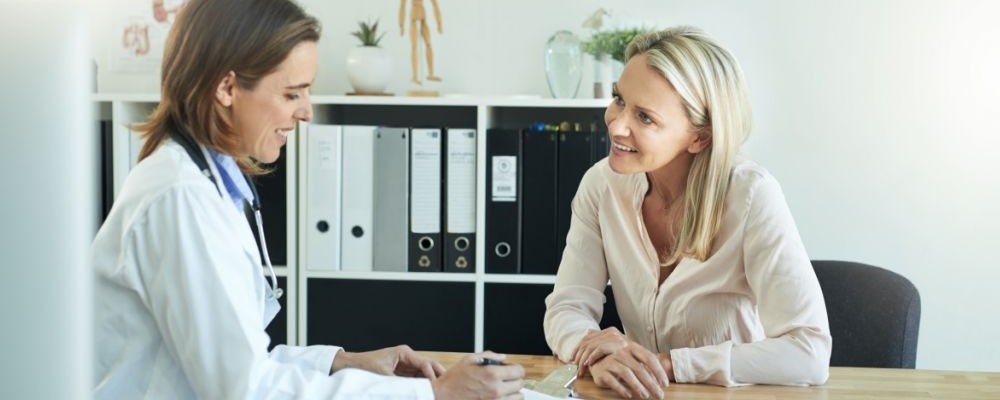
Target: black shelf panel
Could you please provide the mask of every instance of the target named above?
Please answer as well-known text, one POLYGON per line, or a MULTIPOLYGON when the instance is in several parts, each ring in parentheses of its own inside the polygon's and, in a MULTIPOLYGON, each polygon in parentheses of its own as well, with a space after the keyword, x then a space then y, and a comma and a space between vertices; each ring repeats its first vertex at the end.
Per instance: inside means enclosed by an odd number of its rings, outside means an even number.
POLYGON ((317 107, 317 122, 327 124, 360 125, 368 125, 402 127, 438 127, 477 128, 477 110, 475 106, 402 105, 322 105, 317 107))
POLYGON ((276 345, 288 343, 287 332, 287 316, 288 312, 287 308, 288 290, 286 285, 287 281, 285 277, 277 277, 278 284, 287 294, 278 299, 281 309, 269 326, 267 326, 266 331, 270 337, 271 341, 268 350, 273 349, 276 345))
POLYGON ((421 282, 310 278, 308 284, 307 344, 328 344, 341 346, 350 351, 365 351, 403 344, 409 345, 416 350, 469 352, 474 351, 475 287, 473 282, 421 282))
MULTIPOLYGON (((485 287, 484 300, 484 349, 502 353, 519 354, 552 354, 544 335, 543 321, 545 310, 545 298, 552 292, 553 284, 486 283, 485 287)), ((618 317, 611 288, 609 286, 605 292, 608 300, 605 304, 601 327, 616 326, 621 330, 621 323, 618 317)))

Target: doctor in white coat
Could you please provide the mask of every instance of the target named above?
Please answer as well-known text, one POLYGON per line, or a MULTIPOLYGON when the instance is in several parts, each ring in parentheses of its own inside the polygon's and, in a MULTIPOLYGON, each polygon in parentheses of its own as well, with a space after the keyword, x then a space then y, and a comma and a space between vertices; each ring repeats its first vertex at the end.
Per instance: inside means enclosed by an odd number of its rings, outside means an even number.
POLYGON ((277 312, 280 293, 265 251, 259 250, 251 230, 259 231, 265 249, 256 195, 246 176, 265 173, 258 163, 274 162, 297 122, 311 120, 310 86, 317 69, 318 22, 289 0, 191 0, 180 13, 167 39, 162 66, 161 101, 147 123, 137 127, 146 140, 137 166, 130 172, 111 212, 94 240, 96 360, 95 394, 98 399, 416 399, 519 398, 524 369, 517 365, 481 366, 476 362, 484 357, 503 359, 503 355, 488 353, 472 355, 449 370, 403 346, 354 354, 333 346, 277 346, 269 352, 265 328, 277 312))

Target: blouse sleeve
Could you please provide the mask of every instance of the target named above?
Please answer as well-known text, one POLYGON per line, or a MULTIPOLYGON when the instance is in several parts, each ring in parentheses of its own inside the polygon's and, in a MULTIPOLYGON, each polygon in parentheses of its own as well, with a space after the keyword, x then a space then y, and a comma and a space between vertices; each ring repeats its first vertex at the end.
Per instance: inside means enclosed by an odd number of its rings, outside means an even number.
POLYGON ((599 166, 594 166, 586 173, 572 202, 572 217, 561 262, 558 269, 554 290, 546 299, 546 311, 544 317, 544 330, 548 345, 560 359, 568 362, 579 342, 589 329, 598 330, 605 300, 604 291, 609 281, 599 222, 598 211, 601 189, 607 184, 599 166))
POLYGON ((773 177, 766 175, 759 178, 751 191, 743 238, 743 260, 748 284, 755 296, 758 313, 766 339, 751 343, 738 344, 728 341, 719 345, 690 349, 677 349, 670 351, 677 382, 703 382, 727 386, 746 384, 807 385, 824 384, 828 377, 830 353, 832 344, 824 300, 819 284, 779 185, 773 177))

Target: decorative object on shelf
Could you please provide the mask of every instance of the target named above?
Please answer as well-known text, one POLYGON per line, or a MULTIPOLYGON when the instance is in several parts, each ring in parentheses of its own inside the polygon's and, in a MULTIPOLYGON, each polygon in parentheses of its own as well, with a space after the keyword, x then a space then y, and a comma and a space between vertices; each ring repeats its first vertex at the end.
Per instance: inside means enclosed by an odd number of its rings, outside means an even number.
MULTIPOLYGON (((106 41, 112 52, 107 59, 108 72, 114 73, 145 74, 155 75, 159 72, 166 37, 177 14, 187 4, 188 0, 147 0, 143 1, 127 0, 111 0, 104 2, 109 4, 109 24, 113 27, 105 31, 110 35, 103 38, 102 42, 106 41)), ((102 69, 106 65, 102 63, 102 69)))
MULTIPOLYGON (((409 12, 409 37, 411 48, 411 82, 417 85, 424 85, 419 78, 420 66, 419 61, 421 53, 426 56, 427 66, 426 81, 431 82, 441 82, 442 78, 434 74, 434 55, 431 43, 431 35, 427 23, 427 14, 423 4, 423 0, 410 0, 411 4, 409 12)), ((437 34, 443 34, 441 14, 437 0, 430 0, 437 25, 437 34)), ((406 18, 406 0, 400 0, 399 17, 400 33, 403 37, 406 18)), ((440 94, 435 90, 420 89, 408 91, 408 95, 412 96, 435 97, 440 94)))
POLYGON ((594 98, 610 98, 612 93, 612 87, 614 82, 615 70, 620 72, 623 67, 614 64, 618 63, 612 60, 609 54, 602 53, 600 54, 594 54, 593 63, 594 78, 593 82, 594 98))
POLYGON ((628 45, 637 35, 649 32, 652 29, 644 28, 625 28, 627 29, 608 30, 595 32, 588 40, 583 43, 583 48, 585 52, 593 55, 604 54, 609 55, 611 59, 624 63, 625 61, 625 51, 628 45))
POLYGON ((346 66, 348 80, 355 91, 347 94, 354 95, 392 95, 384 92, 390 80, 392 73, 392 61, 388 53, 378 45, 384 34, 378 34, 378 19, 374 23, 368 22, 359 22, 359 30, 350 34, 361 40, 361 45, 350 50, 347 57, 346 66))
POLYGON ((545 70, 549 89, 553 98, 576 98, 582 78, 583 56, 581 41, 576 35, 568 31, 563 30, 557 32, 550 37, 546 44, 544 52, 545 70))
POLYGON ((643 27, 627 27, 620 21, 614 24, 615 28, 609 29, 604 17, 611 17, 611 13, 601 7, 583 22, 583 27, 592 29, 594 31, 590 38, 583 43, 583 51, 594 56, 594 98, 607 98, 611 96, 611 88, 624 67, 625 57, 625 51, 628 45, 637 35, 651 31, 651 29, 643 27))

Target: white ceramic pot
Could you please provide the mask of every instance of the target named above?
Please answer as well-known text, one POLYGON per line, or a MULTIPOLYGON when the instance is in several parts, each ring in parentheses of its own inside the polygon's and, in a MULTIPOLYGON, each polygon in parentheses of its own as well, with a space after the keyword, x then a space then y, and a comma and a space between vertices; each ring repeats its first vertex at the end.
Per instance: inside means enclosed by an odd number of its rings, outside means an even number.
POLYGON ((601 54, 594 57, 594 98, 610 98, 612 91, 613 73, 612 60, 609 54, 601 54))
POLYGON ((346 64, 347 75, 350 83, 356 92, 367 93, 383 93, 390 80, 392 72, 391 59, 386 51, 379 47, 363 46, 351 49, 348 54, 346 64))

